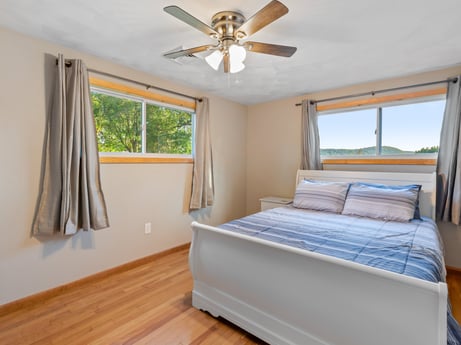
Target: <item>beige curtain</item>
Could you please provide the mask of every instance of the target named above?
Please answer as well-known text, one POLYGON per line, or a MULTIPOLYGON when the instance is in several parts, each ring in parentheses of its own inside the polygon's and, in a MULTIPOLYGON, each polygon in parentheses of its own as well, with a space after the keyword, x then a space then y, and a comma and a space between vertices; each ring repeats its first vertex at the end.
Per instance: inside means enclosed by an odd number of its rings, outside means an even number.
POLYGON ((449 83, 447 93, 446 103, 441 132, 440 143, 437 164, 437 201, 436 208, 438 220, 451 222, 459 226, 461 215, 461 99, 460 76, 458 76, 457 81, 449 83))
POLYGON ((196 101, 196 114, 195 149, 191 197, 189 209, 194 210, 204 208, 213 205, 214 197, 213 163, 212 158, 211 140, 209 128, 209 102, 207 98, 202 98, 202 101, 196 101))
POLYGON ((56 234, 67 235, 75 234, 78 230, 101 229, 109 226, 105 201, 100 182, 99 162, 98 151, 87 71, 85 66, 81 60, 67 60, 67 64, 63 56, 59 55, 58 59, 52 107, 47 120, 44 148, 44 154, 42 158, 42 177, 36 213, 33 224, 33 235, 52 235, 56 234))
POLYGON ((301 138, 302 142, 301 151, 301 163, 300 168, 303 170, 321 170, 322 166, 320 156, 320 143, 318 127, 317 112, 315 103, 312 103, 308 100, 302 100, 302 113, 301 138))

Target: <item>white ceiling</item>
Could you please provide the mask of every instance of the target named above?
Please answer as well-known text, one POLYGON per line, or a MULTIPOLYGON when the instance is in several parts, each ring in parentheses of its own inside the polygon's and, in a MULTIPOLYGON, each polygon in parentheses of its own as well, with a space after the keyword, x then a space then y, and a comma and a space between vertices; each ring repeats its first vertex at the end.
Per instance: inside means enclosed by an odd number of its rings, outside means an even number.
POLYGON ((226 74, 212 70, 201 57, 187 58, 182 65, 163 57, 162 53, 181 46, 188 48, 214 42, 206 35, 164 12, 163 7, 175 4, 210 26, 213 13, 225 10, 238 10, 248 18, 267 4, 269 0, 243 1, 199 0, 0 0, 0 25, 24 33, 99 56, 133 68, 244 104, 252 104, 350 85, 401 76, 453 66, 461 63, 461 29, 459 17, 461 10, 461 0, 281 0, 289 9, 289 13, 250 37, 253 41, 296 46, 299 50, 290 58, 253 53, 247 55, 245 70, 237 74, 226 74))

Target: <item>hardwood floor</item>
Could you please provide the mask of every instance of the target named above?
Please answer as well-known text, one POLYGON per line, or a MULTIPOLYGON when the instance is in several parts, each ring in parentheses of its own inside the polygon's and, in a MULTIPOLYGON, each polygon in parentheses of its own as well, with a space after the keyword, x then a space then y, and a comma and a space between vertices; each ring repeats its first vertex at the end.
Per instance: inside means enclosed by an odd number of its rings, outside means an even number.
POLYGON ((1 345, 82 344, 125 344, 193 345, 202 344, 265 344, 263 342, 231 324, 220 319, 216 319, 206 313, 194 309, 191 304, 192 279, 188 266, 188 250, 184 249, 132 269, 65 291, 39 305, 29 306, 0 317, 0 341, 1 345))
MULTIPOLYGON (((192 280, 188 267, 188 249, 184 249, 123 272, 108 276, 62 292, 38 305, 30 305, 0 317, 0 343, 4 345, 79 344, 125 344, 195 345, 202 344, 218 345, 235 344, 265 344, 265 343, 222 319, 216 319, 208 314, 192 308, 191 299, 192 280)), ((454 314, 457 319, 461 321, 461 272, 450 271, 448 276, 449 290, 454 314)))
POLYGON ((461 324, 461 271, 449 270, 448 269, 447 280, 449 293, 452 309, 453 314, 457 321, 461 324))

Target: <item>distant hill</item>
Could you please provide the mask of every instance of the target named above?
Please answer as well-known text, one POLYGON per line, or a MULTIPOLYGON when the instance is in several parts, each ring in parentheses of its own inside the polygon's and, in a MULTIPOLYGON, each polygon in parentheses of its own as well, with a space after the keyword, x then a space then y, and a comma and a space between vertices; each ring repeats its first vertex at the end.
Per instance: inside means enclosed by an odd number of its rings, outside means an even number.
MULTIPOLYGON (((331 156, 354 155, 376 155, 376 147, 372 146, 374 147, 369 147, 354 149, 321 149, 320 154, 324 156, 331 156)), ((382 146, 382 155, 387 155, 412 154, 416 152, 413 151, 404 151, 394 147, 388 146, 382 146)))

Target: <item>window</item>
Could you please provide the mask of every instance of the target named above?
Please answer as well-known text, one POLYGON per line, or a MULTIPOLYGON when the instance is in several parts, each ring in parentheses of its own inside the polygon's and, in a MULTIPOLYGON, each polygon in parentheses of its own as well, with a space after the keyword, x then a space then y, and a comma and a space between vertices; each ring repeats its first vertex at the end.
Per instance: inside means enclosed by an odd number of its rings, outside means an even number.
POLYGON ((192 114, 183 110, 175 109, 148 103, 146 105, 146 152, 151 153, 178 154, 192 154, 192 114))
POLYGON ((193 125, 194 115, 192 111, 177 107, 163 105, 143 98, 131 96, 92 87, 91 91, 99 151, 105 153, 119 153, 130 156, 143 155, 164 155, 180 157, 182 156, 191 157, 193 150, 193 125))
POLYGON ((100 152, 123 152, 138 153, 142 152, 142 142, 141 138, 142 128, 142 101, 128 98, 117 95, 106 94, 100 91, 92 90, 91 94, 99 149, 100 152))
POLYGON ((417 157, 429 153, 435 154, 438 150, 441 127, 445 105, 445 100, 443 96, 429 99, 417 100, 406 100, 405 103, 379 105, 371 108, 363 109, 356 107, 348 110, 319 112, 318 121, 321 151, 321 156, 370 156, 411 155, 417 157))

